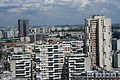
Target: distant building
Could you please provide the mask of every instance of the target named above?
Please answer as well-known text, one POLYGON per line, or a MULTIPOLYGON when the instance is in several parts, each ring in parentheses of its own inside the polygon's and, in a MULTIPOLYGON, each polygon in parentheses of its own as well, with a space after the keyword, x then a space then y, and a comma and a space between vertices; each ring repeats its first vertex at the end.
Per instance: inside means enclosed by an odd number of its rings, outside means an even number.
POLYGON ((119 50, 120 50, 120 39, 113 39, 112 42, 112 50, 116 51, 119 50))
POLYGON ((97 70, 93 71, 86 71, 81 74, 81 76, 76 76, 71 79, 73 80, 119 80, 120 78, 120 71, 103 71, 105 70, 101 71, 95 71, 97 70))
POLYGON ((15 31, 8 30, 4 30, 4 38, 8 38, 6 39, 10 38, 14 38, 15 37, 14 32, 15 31))
POLYGON ((19 19, 18 22, 18 27, 19 33, 19 37, 24 37, 28 36, 29 32, 29 20, 25 19, 19 19))
POLYGON ((112 62, 113 68, 117 68, 115 69, 120 68, 120 39, 113 39, 112 42, 113 55, 113 61, 112 62))
POLYGON ((94 69, 98 69, 98 68, 100 69, 111 70, 112 62, 112 47, 111 43, 112 45, 111 40, 112 42, 111 38, 112 39, 111 35, 112 37, 111 30, 111 20, 110 18, 106 18, 105 16, 94 15, 92 16, 91 17, 91 18, 85 20, 85 25, 86 25, 85 29, 86 41, 86 52, 91 59, 92 63, 91 61, 91 68, 94 69))
POLYGON ((0 38, 3 38, 4 34, 3 36, 3 30, 0 30, 0 38))
POLYGON ((45 41, 45 36, 46 38, 45 34, 29 34, 30 42, 39 41, 45 41))
POLYGON ((4 64, 0 63, 0 74, 3 73, 4 69, 3 70, 3 65, 4 64))
POLYGON ((20 41, 23 42, 30 42, 30 37, 20 37, 20 41))

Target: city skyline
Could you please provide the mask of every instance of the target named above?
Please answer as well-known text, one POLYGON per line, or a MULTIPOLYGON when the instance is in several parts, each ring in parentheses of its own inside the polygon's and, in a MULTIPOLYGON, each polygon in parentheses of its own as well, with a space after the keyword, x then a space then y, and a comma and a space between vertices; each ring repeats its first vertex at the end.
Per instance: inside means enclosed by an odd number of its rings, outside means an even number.
POLYGON ((85 19, 85 27, 77 27, 73 25, 69 27, 66 26, 62 27, 30 27, 29 29, 29 20, 25 19, 19 19, 18 22, 18 28, 13 27, 7 28, 1 28, 0 31, 0 80, 19 80, 17 79, 24 80, 99 80, 97 79, 106 80, 115 80, 120 79, 120 45, 119 47, 120 41, 120 33, 119 28, 112 28, 111 22, 111 18, 106 16, 97 15, 93 15, 85 19))
POLYGON ((28 0, 24 1, 20 0, 3 0, 5 1, 0 1, 0 26, 17 26, 17 20, 20 18, 25 18, 30 20, 30 25, 53 25, 70 24, 84 24, 84 19, 88 18, 89 16, 93 14, 104 15, 108 17, 112 18, 112 22, 115 23, 120 23, 120 18, 117 16, 120 16, 119 11, 120 13, 120 5, 119 7, 120 1, 118 0, 28 0))

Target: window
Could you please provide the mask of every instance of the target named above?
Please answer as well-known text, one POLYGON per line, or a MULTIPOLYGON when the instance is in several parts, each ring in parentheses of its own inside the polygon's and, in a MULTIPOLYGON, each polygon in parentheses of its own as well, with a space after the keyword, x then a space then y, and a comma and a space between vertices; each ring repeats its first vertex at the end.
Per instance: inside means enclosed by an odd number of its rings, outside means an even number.
POLYGON ((24 69, 25 66, 16 66, 16 69, 24 69))
POLYGON ((103 26, 103 32, 106 32, 106 28, 107 27, 103 26))
POLYGON ((53 63, 49 63, 49 66, 53 66, 53 63))
POLYGON ((48 58, 48 61, 53 61, 53 58, 48 58))
POLYGON ((48 52, 52 52, 52 48, 48 48, 48 52))
POLYGON ((84 64, 76 64, 76 68, 83 68, 84 66, 84 64))
POLYGON ((58 55, 55 55, 54 58, 58 58, 58 55))
POLYGON ((24 74, 24 71, 16 71, 16 74, 24 74))
POLYGON ((76 63, 79 63, 84 62, 84 58, 76 60, 76 63))
POLYGON ((29 75, 29 72, 26 72, 26 75, 29 75))
POLYGON ((58 45, 56 45, 55 44, 54 49, 58 49, 58 45))
POLYGON ((26 63, 26 66, 29 66, 29 63, 26 63))
POLYGON ((29 68, 26 68, 26 71, 29 71, 29 68))

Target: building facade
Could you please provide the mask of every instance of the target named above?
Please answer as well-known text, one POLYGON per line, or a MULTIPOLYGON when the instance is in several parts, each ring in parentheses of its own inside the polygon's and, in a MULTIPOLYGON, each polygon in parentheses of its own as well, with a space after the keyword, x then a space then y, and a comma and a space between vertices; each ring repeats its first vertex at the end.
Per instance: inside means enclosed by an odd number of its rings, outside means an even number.
POLYGON ((113 39, 112 42, 112 50, 117 51, 119 51, 120 49, 120 39, 113 39))
POLYGON ((30 53, 15 53, 17 54, 13 54, 10 61, 10 69, 12 73, 12 77, 18 79, 22 79, 22 78, 26 80, 30 80, 31 78, 31 57, 30 53))
MULTIPOLYGON (((51 43, 39 44, 35 45, 33 56, 32 55, 33 60, 32 65, 33 63, 33 69, 32 74, 33 72, 33 78, 37 79, 40 80, 38 79, 45 80, 61 80, 61 79, 63 80, 63 71, 65 70, 64 67, 65 62, 66 62, 64 58, 69 55, 74 55, 75 52, 77 54, 76 57, 74 56, 74 61, 79 60, 79 56, 77 56, 80 54, 83 55, 81 54, 83 51, 83 41, 61 41, 63 42, 51 43)), ((83 64, 85 64, 81 62, 81 64, 78 64, 77 67, 78 67, 83 64)), ((84 68, 76 68, 76 70, 81 69, 81 70, 84 68)), ((75 64, 74 67, 76 66, 75 64)), ((81 58, 83 58, 82 56, 81 58)), ((67 70, 66 71, 67 73, 67 70)))
POLYGON ((35 69, 36 79, 47 80, 61 80, 62 71, 64 60, 64 55, 70 53, 70 49, 69 51, 70 47, 69 49, 70 45, 68 44, 44 44, 46 45, 42 44, 44 45, 35 45, 35 52, 36 56, 35 57, 35 62, 36 62, 35 67, 36 71, 35 69), (40 62, 38 61, 36 61, 36 60, 39 60, 40 58, 40 62), (39 72, 40 71, 42 72, 39 72))
POLYGON ((120 78, 120 71, 103 71, 105 70, 101 71, 95 71, 97 70, 93 71, 86 71, 81 74, 81 76, 72 77, 74 78, 71 80, 119 80, 120 78))
POLYGON ((76 76, 79 77, 83 71, 89 71, 90 69, 90 61, 86 55, 82 53, 78 54, 72 54, 68 56, 65 57, 64 67, 63 65, 64 69, 63 76, 63 79, 61 80, 72 80, 74 76, 75 78, 76 76))
POLYGON ((85 25, 86 25, 85 29, 86 41, 86 52, 89 56, 91 59, 91 69, 98 69, 98 68, 100 69, 111 70, 111 65, 112 61, 111 54, 112 56, 112 52, 111 37, 112 39, 111 34, 111 20, 110 18, 106 18, 105 16, 94 15, 92 16, 88 19, 85 20, 85 25))
POLYGON ((24 37, 28 36, 29 32, 29 20, 25 19, 19 19, 18 22, 18 27, 19 33, 19 37, 24 37))

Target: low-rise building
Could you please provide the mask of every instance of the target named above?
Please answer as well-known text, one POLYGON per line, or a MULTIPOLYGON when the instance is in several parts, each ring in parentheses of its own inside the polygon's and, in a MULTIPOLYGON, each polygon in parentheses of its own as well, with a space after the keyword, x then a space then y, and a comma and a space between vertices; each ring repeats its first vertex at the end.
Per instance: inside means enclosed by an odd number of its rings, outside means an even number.
POLYGON ((71 79, 74 80, 119 80, 120 78, 120 71, 106 71, 102 70, 104 71, 86 71, 81 74, 81 76, 75 76, 71 79))

